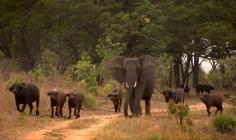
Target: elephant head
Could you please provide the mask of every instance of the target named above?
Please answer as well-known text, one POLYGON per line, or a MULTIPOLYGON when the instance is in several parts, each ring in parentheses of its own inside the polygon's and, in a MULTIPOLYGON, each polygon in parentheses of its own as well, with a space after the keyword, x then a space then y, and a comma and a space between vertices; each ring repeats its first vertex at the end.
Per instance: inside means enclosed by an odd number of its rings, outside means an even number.
MULTIPOLYGON (((106 69, 112 76, 116 80, 120 83, 124 83, 126 87, 127 91, 127 93, 124 105, 124 115, 128 117, 128 104, 132 105, 131 106, 131 112, 133 112, 132 109, 133 107, 135 111, 135 107, 139 108, 137 104, 139 104, 137 102, 133 104, 135 105, 130 104, 131 98, 136 98, 138 95, 141 101, 142 92, 138 93, 135 89, 139 89, 144 90, 145 82, 148 78, 149 79, 154 77, 154 71, 156 67, 156 62, 154 58, 152 56, 148 55, 143 55, 143 56, 132 58, 127 58, 122 56, 118 56, 114 57, 111 61, 107 63, 106 68, 106 69)), ((135 113, 138 114, 138 112, 135 113)))

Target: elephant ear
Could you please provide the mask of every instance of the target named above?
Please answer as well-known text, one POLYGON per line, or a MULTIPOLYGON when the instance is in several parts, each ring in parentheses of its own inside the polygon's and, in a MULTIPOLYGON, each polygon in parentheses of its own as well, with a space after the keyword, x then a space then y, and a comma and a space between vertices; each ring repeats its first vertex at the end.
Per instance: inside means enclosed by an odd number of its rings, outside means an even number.
POLYGON ((120 83, 123 83, 125 80, 125 71, 123 67, 123 63, 126 58, 121 56, 115 56, 113 59, 106 64, 105 68, 108 73, 112 75, 112 77, 120 83))
POLYGON ((143 78, 147 78, 147 79, 154 76, 155 72, 155 71, 157 68, 158 64, 154 57, 153 57, 149 55, 145 55, 141 56, 138 58, 140 62, 141 68, 141 76, 142 74, 143 78))

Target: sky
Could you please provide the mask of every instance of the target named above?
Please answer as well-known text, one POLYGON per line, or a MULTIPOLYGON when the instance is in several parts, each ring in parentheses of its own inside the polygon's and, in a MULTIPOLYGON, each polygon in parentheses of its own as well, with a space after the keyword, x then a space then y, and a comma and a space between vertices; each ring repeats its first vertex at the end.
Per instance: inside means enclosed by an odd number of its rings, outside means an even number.
MULTIPOLYGON (((207 73, 212 69, 211 64, 207 61, 203 61, 201 65, 204 71, 207 73)), ((201 61, 201 60, 200 59, 200 61, 201 61)))

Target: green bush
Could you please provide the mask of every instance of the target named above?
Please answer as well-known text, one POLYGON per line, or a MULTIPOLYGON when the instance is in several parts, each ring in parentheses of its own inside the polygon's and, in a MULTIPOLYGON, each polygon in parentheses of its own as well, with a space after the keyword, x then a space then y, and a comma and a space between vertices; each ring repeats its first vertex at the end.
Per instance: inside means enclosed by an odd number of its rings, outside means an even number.
POLYGON ((91 63, 90 58, 84 57, 83 56, 82 60, 78 61, 78 63, 73 67, 73 71, 76 77, 76 80, 80 81, 82 80, 86 80, 84 81, 88 84, 86 84, 86 88, 87 92, 92 93, 97 93, 98 87, 98 85, 96 79, 96 70, 92 64, 91 63))
POLYGON ((85 98, 84 103, 85 107, 90 108, 91 108, 95 107, 96 103, 96 97, 93 95, 89 94, 85 94, 85 98))
POLYGON ((39 61, 38 60, 37 64, 41 69, 43 73, 43 74, 47 76, 55 74, 57 71, 57 67, 59 63, 59 58, 57 54, 53 51, 52 51, 49 49, 44 49, 41 54, 39 61))
POLYGON ((225 133, 232 132, 235 128, 236 124, 236 120, 232 117, 224 114, 224 115, 217 116, 212 119, 213 125, 217 130, 218 131, 222 132, 220 133, 225 133))
POLYGON ((19 83, 23 81, 20 77, 16 76, 18 77, 16 77, 13 79, 9 80, 4 83, 5 84, 5 88, 8 90, 14 83, 19 83))
POLYGON ((185 128, 183 129, 188 128, 186 127, 190 124, 188 123, 190 118, 188 117, 189 111, 189 106, 186 104, 176 104, 173 102, 169 102, 168 105, 168 113, 172 115, 174 115, 177 120, 177 121, 181 127, 181 128, 185 128), (184 121, 185 119, 185 123, 184 121))
POLYGON ((110 80, 105 84, 104 89, 104 93, 107 94, 111 93, 112 91, 113 90, 120 84, 114 80, 110 80))
POLYGON ((38 67, 38 68, 33 69, 35 70, 30 70, 28 73, 29 77, 34 80, 41 80, 39 81, 44 80, 45 76, 44 77, 44 73, 42 69, 43 68, 38 67))

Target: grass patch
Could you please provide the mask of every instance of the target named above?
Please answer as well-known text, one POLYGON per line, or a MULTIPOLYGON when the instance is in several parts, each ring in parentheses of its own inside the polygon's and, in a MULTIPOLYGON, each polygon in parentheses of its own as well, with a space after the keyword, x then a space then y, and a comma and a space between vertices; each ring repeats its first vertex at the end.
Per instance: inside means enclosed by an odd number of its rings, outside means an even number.
POLYGON ((224 115, 226 114, 214 117, 212 121, 213 125, 216 129, 216 130, 221 132, 222 133, 227 133, 231 132, 235 129, 236 125, 236 120, 232 117, 228 115, 224 115))

